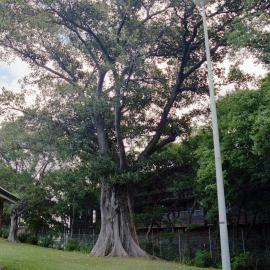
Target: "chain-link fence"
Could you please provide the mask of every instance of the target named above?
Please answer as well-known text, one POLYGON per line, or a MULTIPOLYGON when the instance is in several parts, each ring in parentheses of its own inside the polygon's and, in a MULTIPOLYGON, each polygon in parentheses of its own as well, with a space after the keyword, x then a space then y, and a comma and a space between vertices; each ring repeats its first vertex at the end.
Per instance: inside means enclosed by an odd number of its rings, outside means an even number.
MULTIPOLYGON (((220 253, 219 232, 213 227, 195 227, 193 228, 177 228, 173 231, 169 231, 163 228, 152 228, 151 230, 139 231, 138 235, 138 239, 141 247, 151 255, 164 259, 169 260, 184 262, 190 261, 198 251, 208 253, 214 265, 220 264, 220 253)), ((239 254, 251 253, 256 260, 261 260, 266 265, 270 266, 270 228, 267 226, 255 228, 251 230, 244 227, 229 229, 230 239, 230 247, 232 257, 239 254)), ((71 234, 68 230, 56 235, 43 234, 38 236, 37 244, 46 247, 50 247, 72 251, 74 250, 89 253, 97 240, 98 236, 97 230, 93 230, 91 234, 81 234, 83 233, 71 234)))

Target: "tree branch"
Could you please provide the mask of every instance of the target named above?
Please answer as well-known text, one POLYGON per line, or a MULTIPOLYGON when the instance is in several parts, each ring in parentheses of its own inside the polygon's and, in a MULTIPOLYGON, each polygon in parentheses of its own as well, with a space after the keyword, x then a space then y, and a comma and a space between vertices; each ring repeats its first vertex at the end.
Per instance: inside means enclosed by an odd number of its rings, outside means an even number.
MULTIPOLYGON (((99 108, 95 110, 94 114, 95 126, 96 126, 98 142, 101 155, 106 156, 108 155, 109 148, 106 131, 105 123, 103 115, 99 108)), ((96 93, 96 100, 99 101, 100 101, 102 97, 102 93, 106 72, 102 70, 100 70, 99 73, 98 83, 96 93)))
POLYGON ((116 96, 115 97, 115 120, 114 122, 116 135, 119 153, 118 154, 120 162, 120 169, 124 169, 126 165, 126 158, 125 147, 123 142, 123 138, 121 130, 121 124, 122 110, 121 103, 120 99, 121 99, 120 87, 118 84, 119 79, 117 75, 115 73, 114 75, 116 80, 115 91, 116 96))
POLYGON ((71 84, 75 85, 75 82, 71 79, 57 71, 49 67, 44 64, 40 63, 37 59, 38 58, 36 54, 33 52, 32 56, 30 52, 31 51, 24 51, 17 48, 12 44, 10 40, 7 39, 9 43, 10 44, 8 44, 1 42, 1 45, 12 50, 20 55, 25 58, 29 60, 35 64, 37 66, 46 70, 64 80, 71 84))
POLYGON ((157 126, 155 133, 150 141, 147 145, 145 149, 143 150, 139 156, 139 159, 150 155, 154 150, 158 142, 167 123, 167 119, 170 111, 178 95, 181 91, 181 88, 182 84, 187 76, 185 76, 184 71, 189 59, 190 51, 190 46, 191 44, 194 40, 197 34, 197 30, 201 23, 197 24, 193 31, 191 38, 187 41, 188 31, 189 31, 187 27, 187 19, 192 13, 190 10, 186 10, 184 18, 184 24, 186 24, 184 27, 185 28, 185 32, 183 33, 184 45, 184 51, 180 66, 177 77, 177 79, 176 83, 173 88, 170 96, 166 103, 163 111, 161 117, 159 124, 157 126))
POLYGON ((110 55, 105 45, 99 36, 94 32, 90 26, 85 24, 83 26, 83 22, 81 20, 79 24, 70 18, 71 17, 66 16, 56 9, 51 6, 50 5, 50 10, 55 13, 58 17, 62 19, 62 23, 66 26, 66 22, 68 22, 74 26, 84 31, 90 35, 96 42, 99 46, 101 50, 109 62, 112 63, 114 60, 110 55))
MULTIPOLYGON (((97 58, 94 54, 93 51, 92 51, 87 43, 82 37, 78 30, 73 28, 67 24, 66 25, 64 21, 63 20, 63 24, 70 30, 75 33, 81 42, 85 47, 88 53, 89 53, 91 57, 98 69, 102 68, 101 67, 97 58)), ((58 22, 57 24, 59 24, 58 22)))
POLYGON ((177 134, 173 134, 171 135, 158 143, 152 150, 149 154, 150 155, 156 151, 160 150, 161 149, 168 144, 172 142, 174 142, 177 137, 177 134))
POLYGON ((141 22, 143 24, 147 22, 147 21, 160 14, 161 14, 166 11, 173 6, 169 5, 168 6, 158 11, 154 12, 151 14, 150 14, 148 9, 146 7, 147 13, 146 19, 145 17, 141 22))

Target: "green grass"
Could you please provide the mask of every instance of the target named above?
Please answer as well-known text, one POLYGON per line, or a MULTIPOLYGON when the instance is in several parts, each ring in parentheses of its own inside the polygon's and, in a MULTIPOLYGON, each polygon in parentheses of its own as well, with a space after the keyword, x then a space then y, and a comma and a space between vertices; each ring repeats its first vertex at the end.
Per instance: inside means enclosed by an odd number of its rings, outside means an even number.
POLYGON ((4 267, 5 270, 76 270, 149 270, 200 270, 198 268, 156 260, 149 260, 130 258, 101 258, 92 257, 86 254, 75 252, 60 251, 58 250, 23 244, 12 244, 0 238, 0 265, 4 267))

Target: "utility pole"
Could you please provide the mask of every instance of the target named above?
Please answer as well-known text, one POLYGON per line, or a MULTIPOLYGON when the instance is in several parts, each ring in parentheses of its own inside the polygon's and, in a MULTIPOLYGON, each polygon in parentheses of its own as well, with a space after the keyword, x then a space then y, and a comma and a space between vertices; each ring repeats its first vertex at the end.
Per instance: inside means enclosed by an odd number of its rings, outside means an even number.
POLYGON ((211 0, 193 0, 194 3, 199 7, 203 21, 205 44, 205 48, 207 61, 208 75, 208 80, 210 95, 210 104, 212 120, 213 139, 214 145, 215 160, 216 178, 217 187, 218 207, 219 217, 220 239, 221 246, 222 268, 224 270, 231 270, 229 243, 227 222, 225 201, 224 184, 222 168, 222 163, 220 145, 218 125, 216 103, 215 97, 214 86, 213 74, 211 56, 209 42, 207 21, 206 17, 205 6, 211 0))

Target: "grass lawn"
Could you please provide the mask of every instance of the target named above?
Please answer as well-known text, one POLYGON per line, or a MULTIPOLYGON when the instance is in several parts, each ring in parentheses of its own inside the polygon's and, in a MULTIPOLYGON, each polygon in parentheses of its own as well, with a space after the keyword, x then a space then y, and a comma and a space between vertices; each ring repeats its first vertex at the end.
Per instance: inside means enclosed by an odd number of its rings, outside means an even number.
POLYGON ((174 263, 155 260, 149 260, 130 258, 102 258, 90 257, 89 255, 76 252, 66 252, 58 250, 23 244, 12 244, 7 242, 6 240, 0 239, 0 265, 3 266, 5 270, 84 270, 88 269, 95 270, 199 270, 200 268, 191 267, 174 263))

